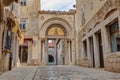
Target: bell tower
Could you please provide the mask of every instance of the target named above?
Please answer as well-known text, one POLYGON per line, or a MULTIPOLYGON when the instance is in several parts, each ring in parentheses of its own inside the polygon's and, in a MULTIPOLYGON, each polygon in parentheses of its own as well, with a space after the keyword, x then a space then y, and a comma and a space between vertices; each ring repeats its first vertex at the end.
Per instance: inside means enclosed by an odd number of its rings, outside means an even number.
POLYGON ((41 10, 41 0, 35 0, 36 2, 35 1, 37 9, 37 10, 41 10))

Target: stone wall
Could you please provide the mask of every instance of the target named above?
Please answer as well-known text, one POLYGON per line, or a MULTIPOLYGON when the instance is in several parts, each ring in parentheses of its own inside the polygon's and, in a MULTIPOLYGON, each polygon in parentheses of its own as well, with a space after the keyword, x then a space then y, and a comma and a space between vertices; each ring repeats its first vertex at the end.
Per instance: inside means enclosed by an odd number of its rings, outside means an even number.
POLYGON ((111 53, 106 57, 105 62, 105 70, 115 72, 120 72, 120 52, 115 52, 117 53, 111 53))
POLYGON ((81 66, 86 67, 90 67, 90 60, 86 57, 84 58, 83 58, 81 62, 81 66))
POLYGON ((28 61, 32 64, 30 65, 35 65, 40 63, 41 64, 45 64, 46 60, 46 58, 45 59, 43 62, 41 59, 43 56, 43 58, 46 57, 46 50, 46 45, 45 47, 46 42, 44 42, 44 46, 45 50, 42 54, 41 49, 41 41, 46 41, 43 39, 46 39, 46 31, 48 27, 52 24, 60 24, 65 27, 65 28, 67 31, 67 38, 71 39, 71 41, 74 37, 75 21, 75 10, 65 11, 41 11, 40 2, 42 0, 27 0, 26 5, 27 6, 21 6, 19 7, 20 11, 20 17, 18 18, 23 19, 27 20, 26 21, 26 28, 24 32, 24 37, 27 38, 32 38, 33 40, 33 44, 31 54, 32 55, 30 60, 32 61, 28 61), (41 63, 40 60, 42 61, 41 63))
POLYGON ((104 0, 107 1, 103 4, 105 5, 101 5, 101 8, 96 9, 99 11, 95 14, 93 14, 94 16, 90 19, 92 20, 87 19, 90 20, 84 25, 82 27, 78 34, 78 54, 80 57, 79 61, 80 60, 81 60, 79 64, 80 65, 84 66, 89 67, 89 64, 92 65, 93 65, 93 57, 94 57, 95 65, 96 68, 105 67, 105 70, 110 71, 116 72, 120 72, 120 60, 119 62, 120 58, 119 55, 120 53, 118 52, 112 54, 111 51, 111 46, 109 36, 109 31, 107 30, 109 26, 107 27, 105 26, 111 24, 117 19, 120 24, 119 15, 120 12, 119 11, 120 4, 119 0, 104 0), (103 64, 106 66, 101 65, 99 57, 100 55, 98 44, 98 38, 97 36, 99 32, 100 32, 102 39, 103 55, 104 60, 103 58, 104 63, 101 64, 103 64), (92 45, 93 46, 89 46, 87 43, 88 49, 87 50, 88 57, 91 57, 91 59, 89 60, 85 60, 84 57, 84 51, 82 50, 83 48, 83 46, 81 46, 83 41, 87 40, 87 42, 88 44, 91 37, 92 40, 93 38, 92 42, 90 42, 92 45), (90 50, 89 51, 89 47, 94 48, 90 50), (92 55, 90 54, 94 53, 94 56, 92 55), (90 63, 88 62, 90 61, 90 63))

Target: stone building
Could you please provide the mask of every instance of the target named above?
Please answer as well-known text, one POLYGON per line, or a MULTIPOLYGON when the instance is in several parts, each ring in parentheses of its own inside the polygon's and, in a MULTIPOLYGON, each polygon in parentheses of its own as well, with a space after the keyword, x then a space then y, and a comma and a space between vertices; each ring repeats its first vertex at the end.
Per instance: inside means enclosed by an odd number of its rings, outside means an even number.
POLYGON ((19 0, 11 0, 13 1, 9 0, 8 1, 6 0, 1 0, 0 3, 0 72, 4 72, 8 70, 10 70, 14 67, 18 65, 16 65, 17 63, 17 59, 18 49, 20 48, 18 48, 20 40, 22 39, 22 35, 19 27, 19 23, 17 19, 17 17, 16 19, 13 13, 12 14, 11 6, 10 6, 14 1, 16 2, 19 0))
POLYGON ((49 65, 54 64, 52 65, 63 64, 70 65, 75 64, 75 41, 74 37, 75 33, 75 12, 74 10, 66 11, 42 11, 40 7, 40 0, 21 0, 20 5, 21 3, 20 10, 20 25, 22 30, 24 34, 24 44, 21 44, 20 46, 19 57, 21 64, 36 65, 49 65), (64 48, 60 47, 63 46, 64 46, 64 48), (57 55, 61 55, 61 57, 59 56, 57 55), (62 50, 62 52, 59 51, 62 50))
POLYGON ((120 12, 120 1, 118 0, 76 0, 76 12, 75 10, 63 11, 47 11, 41 10, 41 1, 39 0, 20 0, 19 3, 14 5, 15 7, 13 11, 13 13, 17 13, 18 14, 15 14, 20 22, 20 27, 22 31, 24 36, 24 40, 23 41, 24 43, 19 45, 19 53, 17 57, 18 58, 17 65, 17 66, 22 65, 78 65, 87 67, 104 68, 109 71, 111 71, 120 72, 120 63, 119 44, 119 40, 120 12), (15 12, 16 10, 20 10, 16 12, 15 12))
POLYGON ((120 26, 120 1, 118 0, 77 0, 77 6, 76 4, 77 9, 76 14, 76 22, 77 36, 77 40, 79 44, 77 46, 78 57, 77 60, 78 65, 89 67, 101 68, 105 68, 105 70, 117 72, 120 72, 120 47, 120 26))

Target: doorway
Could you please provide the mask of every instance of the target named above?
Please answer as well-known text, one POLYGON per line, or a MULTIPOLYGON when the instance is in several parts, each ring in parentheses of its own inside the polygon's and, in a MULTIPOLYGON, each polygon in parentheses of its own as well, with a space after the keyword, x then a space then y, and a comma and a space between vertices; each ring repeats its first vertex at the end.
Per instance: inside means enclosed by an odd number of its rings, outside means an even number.
POLYGON ((93 41, 93 37, 88 38, 90 39, 90 47, 91 59, 91 66, 94 67, 95 67, 95 63, 94 50, 93 41))
POLYGON ((56 48, 56 39, 48 39, 47 42, 47 64, 50 65, 56 65, 57 63, 57 55, 56 51, 57 53, 56 48))
POLYGON ((66 31, 62 25, 60 24, 53 24, 49 26, 47 30, 46 35, 47 39, 46 37, 46 41, 47 45, 46 43, 47 57, 47 64, 50 65, 59 65, 64 64, 63 60, 64 62, 63 58, 65 58, 65 50, 64 46, 65 48, 66 35, 66 31))
POLYGON ((104 61, 103 50, 102 41, 101 32, 98 32, 98 37, 99 49, 99 54, 100 64, 100 68, 104 68, 104 61))
POLYGON ((27 63, 28 57, 28 46, 20 46, 19 49, 19 55, 20 63, 27 63))
POLYGON ((49 55, 49 62, 54 62, 54 57, 51 55, 49 55))

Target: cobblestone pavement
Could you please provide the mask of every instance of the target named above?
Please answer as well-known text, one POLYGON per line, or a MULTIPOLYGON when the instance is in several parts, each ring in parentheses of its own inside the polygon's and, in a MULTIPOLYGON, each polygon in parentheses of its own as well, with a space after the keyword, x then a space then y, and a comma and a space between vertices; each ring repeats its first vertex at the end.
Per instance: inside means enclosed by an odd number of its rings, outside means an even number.
POLYGON ((16 68, 11 71, 6 72, 1 75, 0 76, 0 80, 120 80, 120 73, 113 73, 105 71, 98 70, 90 68, 81 67, 75 66, 49 66, 43 67, 44 66, 40 67, 22 67, 16 68))
POLYGON ((73 66, 69 67, 71 66, 50 66, 46 67, 39 67, 36 72, 33 80, 120 80, 120 73, 113 73, 105 71, 98 70, 94 69, 81 67, 73 66))
POLYGON ((37 69, 37 67, 32 67, 28 66, 30 67, 20 67, 16 68, 11 71, 4 72, 1 76, 0 74, 0 80, 32 80, 33 77, 37 69))

